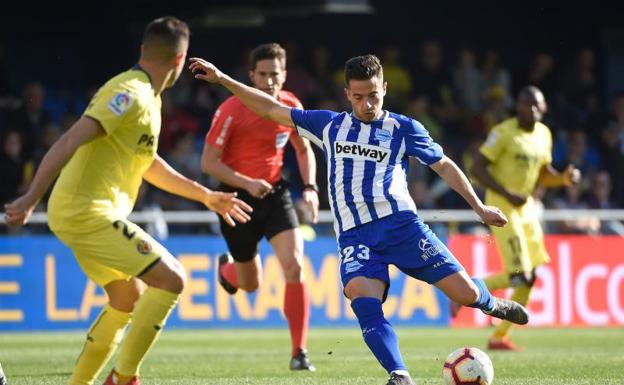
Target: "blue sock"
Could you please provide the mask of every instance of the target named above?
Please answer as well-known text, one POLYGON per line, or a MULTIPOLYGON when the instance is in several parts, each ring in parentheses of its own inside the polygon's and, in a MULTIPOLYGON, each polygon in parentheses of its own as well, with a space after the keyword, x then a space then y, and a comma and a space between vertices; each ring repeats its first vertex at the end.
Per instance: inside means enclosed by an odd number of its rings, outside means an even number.
POLYGON ((475 283, 479 290, 479 299, 474 303, 467 306, 477 308, 487 312, 491 312, 494 308, 494 298, 489 291, 485 283, 482 279, 472 278, 473 282, 475 283))
POLYGON ((397 370, 407 370, 399 350, 398 338, 392 327, 384 317, 382 308, 382 304, 380 300, 376 298, 366 297, 355 298, 350 304, 360 324, 365 342, 383 367, 390 373, 397 370))

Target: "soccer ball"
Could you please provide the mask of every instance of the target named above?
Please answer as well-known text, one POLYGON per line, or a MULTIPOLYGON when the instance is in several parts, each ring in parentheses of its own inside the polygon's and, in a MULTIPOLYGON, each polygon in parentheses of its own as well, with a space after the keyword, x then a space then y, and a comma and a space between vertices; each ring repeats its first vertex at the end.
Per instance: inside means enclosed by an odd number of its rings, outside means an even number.
POLYGON ((472 347, 464 347, 456 350, 449 355, 446 359, 443 368, 443 377, 447 385, 491 385, 494 375, 494 371, 492 363, 488 355, 479 349, 472 347))

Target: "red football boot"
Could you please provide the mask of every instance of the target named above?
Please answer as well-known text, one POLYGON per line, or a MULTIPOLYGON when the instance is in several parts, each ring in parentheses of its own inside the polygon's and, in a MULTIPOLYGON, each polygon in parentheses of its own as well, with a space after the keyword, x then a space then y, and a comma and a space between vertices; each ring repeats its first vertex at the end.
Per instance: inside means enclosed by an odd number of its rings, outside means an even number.
POLYGON ((140 382, 137 376, 132 377, 129 381, 124 384, 119 383, 118 380, 118 373, 113 369, 105 380, 104 385, 140 385, 140 382))
POLYGON ((487 348, 490 350, 494 350, 511 351, 519 352, 524 350, 524 347, 519 346, 514 344, 508 336, 506 336, 501 339, 497 339, 491 338, 488 340, 488 344, 487 348))

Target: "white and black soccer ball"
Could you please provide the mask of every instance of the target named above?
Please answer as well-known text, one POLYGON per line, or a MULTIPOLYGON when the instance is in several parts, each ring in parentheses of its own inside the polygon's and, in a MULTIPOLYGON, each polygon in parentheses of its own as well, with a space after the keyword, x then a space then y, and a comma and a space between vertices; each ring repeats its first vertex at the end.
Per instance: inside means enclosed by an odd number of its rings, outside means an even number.
POLYGON ((447 385, 491 385, 494 375, 494 371, 492 363, 488 355, 481 350, 473 347, 462 347, 452 352, 446 359, 443 368, 443 377, 447 385))
POLYGON ((6 378, 4 372, 2 368, 2 366, 0 363, 0 385, 6 385, 6 378))

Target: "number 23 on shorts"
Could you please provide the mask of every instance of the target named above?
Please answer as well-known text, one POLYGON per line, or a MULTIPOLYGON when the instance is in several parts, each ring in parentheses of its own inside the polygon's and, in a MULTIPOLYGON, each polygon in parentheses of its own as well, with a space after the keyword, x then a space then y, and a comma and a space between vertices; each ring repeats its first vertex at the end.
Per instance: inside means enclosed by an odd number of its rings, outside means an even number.
POLYGON ((356 246, 349 246, 345 247, 341 250, 341 254, 342 264, 352 262, 356 258, 363 260, 370 260, 370 250, 367 246, 360 244, 356 246))

